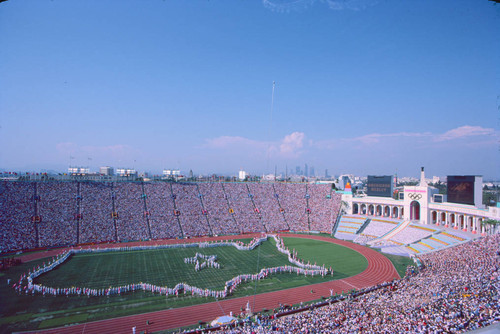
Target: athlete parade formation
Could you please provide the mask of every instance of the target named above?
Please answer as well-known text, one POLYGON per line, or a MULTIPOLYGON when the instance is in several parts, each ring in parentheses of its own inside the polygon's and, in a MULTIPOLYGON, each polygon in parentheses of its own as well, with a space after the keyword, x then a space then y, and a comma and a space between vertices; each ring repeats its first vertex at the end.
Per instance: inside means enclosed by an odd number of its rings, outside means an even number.
MULTIPOLYGON (((18 293, 52 295, 105 296, 116 295, 141 290, 168 296, 177 296, 181 294, 190 294, 205 297, 224 298, 231 294, 241 283, 263 279, 273 274, 284 273, 293 273, 312 276, 333 274, 331 267, 327 269, 323 266, 307 264, 297 258, 297 253, 286 248, 282 239, 275 235, 264 235, 259 238, 254 238, 247 246, 240 242, 228 241, 146 246, 103 248, 87 248, 71 249, 55 257, 50 261, 39 266, 28 273, 21 275, 19 281, 12 286, 18 293), (288 256, 288 260, 296 266, 288 265, 262 269, 258 274, 245 274, 239 275, 226 282, 223 290, 204 289, 184 283, 179 283, 174 287, 159 286, 143 282, 102 289, 94 289, 85 287, 56 288, 33 283, 35 278, 53 269, 62 264, 74 254, 85 253, 95 253, 174 248, 190 248, 194 247, 205 248, 228 246, 232 246, 240 250, 252 250, 270 237, 275 238, 277 250, 288 256)), ((184 263, 194 263, 196 272, 208 266, 219 270, 220 264, 216 262, 217 258, 215 255, 205 255, 197 252, 194 257, 184 259, 184 263)))
POLYGON ((220 269, 220 264, 216 262, 218 256, 214 255, 207 255, 201 254, 197 252, 194 257, 188 258, 184 258, 184 263, 188 264, 195 264, 195 271, 198 271, 203 269, 207 267, 207 266, 213 268, 220 269), (202 262, 198 259, 205 260, 202 262))

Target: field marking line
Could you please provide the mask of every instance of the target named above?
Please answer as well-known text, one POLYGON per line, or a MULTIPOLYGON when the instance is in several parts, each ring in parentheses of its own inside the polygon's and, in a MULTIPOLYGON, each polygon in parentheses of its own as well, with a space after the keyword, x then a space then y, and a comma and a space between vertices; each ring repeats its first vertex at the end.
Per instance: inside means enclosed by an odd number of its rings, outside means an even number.
POLYGON ((357 287, 352 284, 348 282, 343 279, 338 280, 356 289, 358 289, 358 287, 357 287))

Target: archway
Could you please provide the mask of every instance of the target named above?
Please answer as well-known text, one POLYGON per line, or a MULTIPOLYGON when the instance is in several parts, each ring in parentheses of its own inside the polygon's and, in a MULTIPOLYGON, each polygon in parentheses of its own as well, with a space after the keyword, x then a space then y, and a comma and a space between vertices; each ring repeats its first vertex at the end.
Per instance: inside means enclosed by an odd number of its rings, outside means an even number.
POLYGON ((384 209, 384 217, 390 217, 390 208, 389 206, 385 206, 384 209))
POLYGON ((392 215, 393 218, 397 218, 399 217, 398 213, 398 209, 397 207, 393 207, 392 212, 393 212, 392 215))
POLYGON ((368 215, 369 215, 373 216, 374 214, 374 206, 370 204, 368 207, 368 215))
POLYGON ((376 216, 382 216, 382 207, 381 205, 377 205, 376 208, 376 216))
POLYGON ((437 224, 437 213, 436 211, 432 211, 431 216, 431 221, 433 224, 437 224))
POLYGON ((358 214, 359 212, 359 206, 356 202, 354 205, 353 203, 353 214, 358 214))
POLYGON ((410 220, 420 220, 420 206, 419 202, 415 201, 412 201, 410 204, 410 220))
POLYGON ((367 209, 365 204, 363 204, 361 205, 361 209, 360 213, 363 215, 366 215, 367 211, 367 209))
POLYGON ((472 216, 469 216, 467 219, 467 231, 472 231, 476 230, 474 228, 474 224, 473 222, 474 220, 472 216))

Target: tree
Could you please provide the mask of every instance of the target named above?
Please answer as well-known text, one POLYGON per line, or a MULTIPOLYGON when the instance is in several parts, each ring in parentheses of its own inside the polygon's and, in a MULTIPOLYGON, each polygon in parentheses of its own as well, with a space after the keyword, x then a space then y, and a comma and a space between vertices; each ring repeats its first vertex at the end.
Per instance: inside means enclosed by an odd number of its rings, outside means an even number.
POLYGON ((500 225, 500 221, 492 219, 482 220, 481 224, 482 228, 484 226, 486 230, 493 234, 496 233, 497 230, 500 225))

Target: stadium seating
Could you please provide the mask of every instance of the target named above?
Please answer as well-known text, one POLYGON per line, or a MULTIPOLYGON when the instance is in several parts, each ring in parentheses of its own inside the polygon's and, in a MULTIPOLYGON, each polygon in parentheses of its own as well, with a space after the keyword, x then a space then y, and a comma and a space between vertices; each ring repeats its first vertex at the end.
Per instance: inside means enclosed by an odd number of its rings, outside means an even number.
POLYGON ((26 182, 10 182, 2 181, 0 185, 0 252, 9 252, 43 247, 64 246, 86 243, 116 242, 138 240, 190 237, 209 235, 225 235, 238 233, 268 232, 288 230, 301 231, 321 231, 330 232, 339 212, 341 195, 331 192, 331 186, 300 183, 177 183, 155 182, 68 182, 60 181, 26 182))

